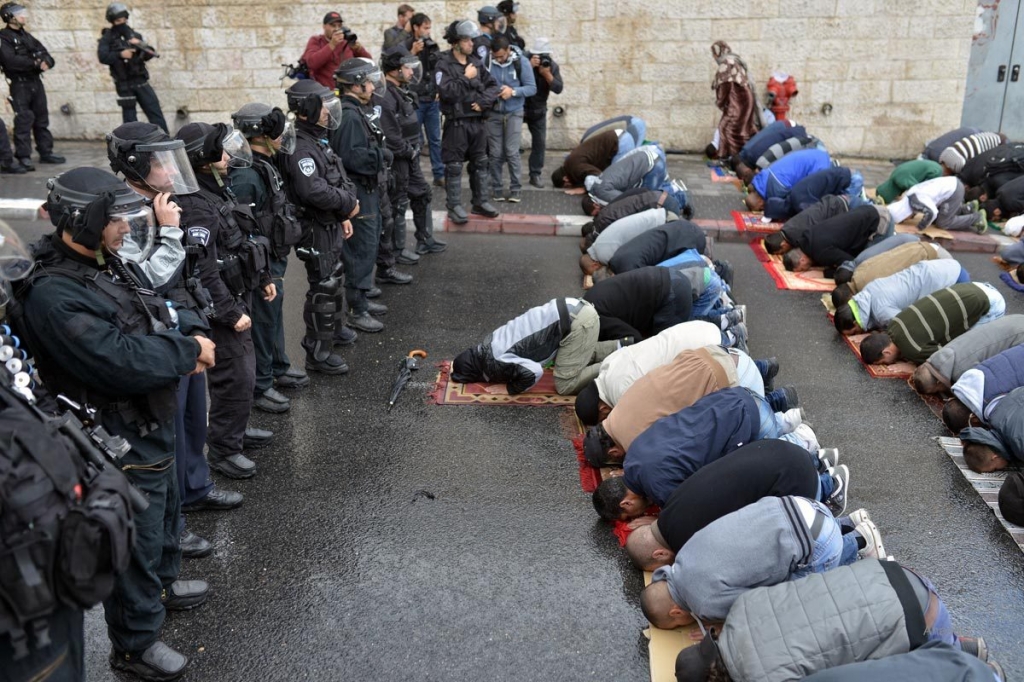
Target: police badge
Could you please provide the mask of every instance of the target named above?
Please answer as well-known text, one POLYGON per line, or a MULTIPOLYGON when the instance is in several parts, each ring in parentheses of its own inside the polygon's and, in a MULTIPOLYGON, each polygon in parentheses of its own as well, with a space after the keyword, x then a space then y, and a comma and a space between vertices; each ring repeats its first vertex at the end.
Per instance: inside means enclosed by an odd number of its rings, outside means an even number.
POLYGON ((315 162, 311 157, 307 157, 300 160, 298 164, 300 171, 307 177, 311 177, 317 168, 315 162))

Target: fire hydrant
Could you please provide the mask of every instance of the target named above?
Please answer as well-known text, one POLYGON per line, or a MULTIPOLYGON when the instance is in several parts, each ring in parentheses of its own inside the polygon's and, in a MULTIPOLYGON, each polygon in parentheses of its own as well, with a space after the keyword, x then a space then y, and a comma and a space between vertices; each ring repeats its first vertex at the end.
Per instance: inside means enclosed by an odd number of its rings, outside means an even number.
POLYGON ((785 120, 790 109, 789 100, 798 94, 797 84, 793 76, 775 71, 767 84, 769 107, 777 120, 785 120))

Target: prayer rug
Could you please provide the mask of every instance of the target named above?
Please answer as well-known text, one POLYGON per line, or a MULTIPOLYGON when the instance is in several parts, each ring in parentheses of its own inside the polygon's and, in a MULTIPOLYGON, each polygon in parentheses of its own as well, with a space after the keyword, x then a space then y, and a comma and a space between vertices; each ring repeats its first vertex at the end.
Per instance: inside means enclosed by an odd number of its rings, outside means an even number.
POLYGON ((834 280, 825 277, 823 270, 818 268, 799 273, 787 271, 783 264, 781 255, 769 255, 765 250, 761 239, 750 243, 750 247, 754 252, 755 256, 762 264, 775 283, 777 288, 798 291, 831 292, 835 286, 834 280))
POLYGON ((763 234, 767 234, 776 232, 782 229, 784 223, 776 222, 764 222, 763 218, 763 214, 745 211, 733 210, 731 214, 738 231, 743 232, 751 232, 763 234))
POLYGON ((1000 524, 1005 528, 1019 548, 1024 552, 1024 528, 1011 523, 1004 518, 1000 512, 998 505, 998 493, 1007 473, 1006 471, 981 474, 973 472, 964 462, 962 454, 962 443, 958 438, 948 437, 941 437, 937 439, 939 444, 970 485, 976 490, 983 500, 993 511, 1000 524))
POLYGON ((575 396, 563 396, 556 393, 553 374, 550 369, 545 370, 541 380, 527 391, 517 395, 508 395, 503 384, 460 383, 451 379, 451 361, 445 361, 438 364, 439 371, 434 387, 429 395, 429 399, 439 405, 518 405, 541 406, 572 406, 575 402, 575 396), (488 387, 499 392, 493 393, 487 392, 488 387))
POLYGON ((913 385, 912 378, 908 378, 907 381, 909 387, 919 396, 929 409, 941 422, 942 420, 942 411, 948 395, 944 393, 936 394, 923 394, 917 393, 913 385))
POLYGON ((724 168, 720 166, 708 164, 712 182, 715 183, 731 183, 739 189, 742 184, 739 178, 724 168))
MULTIPOLYGON (((652 682, 676 682, 675 665, 678 654, 684 649, 699 644, 701 632, 699 626, 695 623, 676 630, 663 630, 652 626, 644 630, 642 634, 649 640, 649 654, 652 682)), ((644 571, 644 586, 651 584, 652 573, 644 571)))
MULTIPOLYGON (((908 379, 916 369, 916 365, 908 361, 903 361, 890 365, 869 365, 864 363, 860 350, 860 344, 869 334, 861 334, 852 336, 842 336, 844 341, 873 378, 899 378, 908 379)), ((835 310, 832 304, 830 293, 822 295, 821 301, 826 310, 830 323, 833 318, 835 310)), ((928 402, 927 397, 924 402, 928 402)), ((941 404, 939 410, 941 411, 941 404)))

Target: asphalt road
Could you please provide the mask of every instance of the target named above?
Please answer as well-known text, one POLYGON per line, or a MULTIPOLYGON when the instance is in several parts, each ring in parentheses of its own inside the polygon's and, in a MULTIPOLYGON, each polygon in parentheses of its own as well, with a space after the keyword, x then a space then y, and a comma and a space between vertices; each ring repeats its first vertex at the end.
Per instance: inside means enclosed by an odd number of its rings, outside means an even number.
MULTIPOLYGON (((276 431, 275 443, 252 454, 260 473, 250 482, 217 481, 246 495, 245 505, 235 512, 191 515, 190 527, 217 546, 212 557, 184 563, 182 577, 208 579, 214 591, 208 604, 190 613, 169 615, 163 639, 192 658, 188 680, 484 680, 649 680, 643 618, 636 603, 641 581, 579 487, 576 464, 556 408, 428 405, 424 399, 435 372, 430 366, 418 372, 390 416, 384 409, 400 357, 413 348, 425 348, 433 361, 451 357, 518 313, 555 296, 579 292, 574 239, 447 234, 450 250, 407 269, 418 279, 411 287, 387 287, 384 300, 391 308, 383 334, 365 336, 345 353, 353 371, 343 378, 313 377, 313 385, 296 395, 289 415, 254 413, 253 424, 276 431)), ((958 633, 984 636, 1011 676, 1024 675, 1024 556, 933 441, 945 429, 901 381, 871 379, 833 331, 815 294, 777 291, 747 246, 718 244, 715 253, 736 266, 736 298, 747 305, 752 355, 779 357, 782 383, 795 385, 821 443, 838 448, 852 472, 850 509, 866 506, 881 529, 890 554, 934 580, 950 609, 958 633)), ((298 262, 292 262, 286 285, 288 344, 294 362, 302 362, 300 304, 305 278, 298 262)), ((125 679, 109 671, 102 612, 87 614, 87 661, 90 680, 125 679)), ((995 281, 997 271, 984 254, 960 256, 976 279, 995 281)), ((1000 283, 1010 312, 1024 313, 1024 300, 1000 283)), ((40 223, 15 223, 25 236, 48 229, 40 223)))

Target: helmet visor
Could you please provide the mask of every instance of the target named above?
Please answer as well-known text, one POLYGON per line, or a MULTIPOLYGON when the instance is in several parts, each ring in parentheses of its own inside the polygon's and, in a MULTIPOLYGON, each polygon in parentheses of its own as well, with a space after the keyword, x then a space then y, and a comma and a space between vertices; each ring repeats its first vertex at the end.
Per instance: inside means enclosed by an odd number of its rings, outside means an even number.
POLYGON ((24 278, 30 273, 33 267, 34 261, 18 236, 6 223, 0 221, 0 280, 9 281, 16 281, 24 278))
POLYGON ((507 28, 507 20, 505 16, 500 16, 493 21, 494 29, 497 33, 504 33, 507 28))
POLYGON ((321 115, 320 124, 330 130, 335 130, 340 127, 342 118, 342 106, 339 98, 332 94, 323 98, 323 107, 321 115))
POLYGON ((224 137, 222 141, 223 149, 229 158, 228 167, 241 168, 252 167, 252 152, 249 143, 241 132, 236 129, 231 129, 224 137))
POLYGON ((460 39, 469 38, 474 39, 480 36, 479 26, 474 22, 470 20, 466 20, 459 23, 456 28, 456 36, 460 39))
POLYGON ((118 252, 126 247, 131 255, 131 259, 137 262, 144 262, 153 250, 156 229, 154 215, 152 208, 148 206, 140 206, 109 213, 108 218, 108 228, 115 222, 119 228, 117 243, 104 245, 112 252, 118 252), (127 233, 123 232, 126 226, 127 233))
POLYGON ((198 183, 190 163, 183 143, 176 141, 173 145, 169 143, 159 143, 151 145, 137 145, 135 151, 149 154, 150 160, 150 168, 149 173, 144 179, 145 183, 152 189, 158 192, 164 192, 176 194, 189 194, 198 191, 198 183))
POLYGON ((403 82, 412 85, 418 84, 422 79, 423 72, 422 63, 419 59, 415 59, 401 64, 401 78, 403 82))
POLYGON ((386 90, 387 84, 383 71, 378 68, 367 75, 367 81, 373 85, 375 94, 383 96, 386 90))
POLYGON ((289 111, 284 129, 280 137, 276 141, 277 152, 288 155, 292 154, 295 150, 297 141, 297 137, 295 125, 295 114, 289 111))

